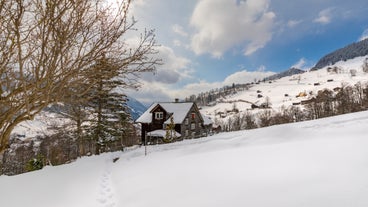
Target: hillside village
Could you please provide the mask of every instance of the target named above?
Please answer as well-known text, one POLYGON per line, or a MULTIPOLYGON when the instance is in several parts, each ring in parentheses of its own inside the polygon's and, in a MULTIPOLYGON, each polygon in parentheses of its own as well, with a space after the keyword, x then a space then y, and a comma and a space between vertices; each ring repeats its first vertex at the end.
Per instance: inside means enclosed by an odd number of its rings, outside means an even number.
MULTIPOLYGON (((285 77, 276 80, 264 81, 249 84, 247 89, 239 88, 241 89, 234 88, 230 95, 225 96, 203 106, 201 110, 203 114, 210 116, 215 123, 221 125, 230 127, 228 130, 234 125, 229 122, 236 122, 243 117, 251 115, 259 117, 253 120, 257 124, 263 125, 261 118, 264 112, 268 113, 267 118, 273 114, 278 115, 289 113, 289 122, 313 119, 332 115, 335 113, 321 115, 314 106, 320 105, 321 111, 330 105, 336 110, 338 106, 337 100, 342 94, 350 95, 345 99, 351 100, 348 105, 352 106, 357 103, 358 107, 349 112, 364 110, 367 106, 367 85, 368 75, 366 67, 368 57, 364 56, 345 61, 338 62, 334 65, 325 67, 318 70, 308 71, 304 73, 285 77), (322 97, 325 95, 329 97, 322 97)), ((340 113, 349 113, 347 108, 347 111, 340 113)))

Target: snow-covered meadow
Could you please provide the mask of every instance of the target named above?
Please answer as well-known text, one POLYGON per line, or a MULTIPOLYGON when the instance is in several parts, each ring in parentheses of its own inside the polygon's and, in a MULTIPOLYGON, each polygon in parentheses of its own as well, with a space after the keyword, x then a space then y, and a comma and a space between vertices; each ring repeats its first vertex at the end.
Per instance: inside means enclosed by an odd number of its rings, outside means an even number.
POLYGON ((40 207, 190 207, 242 207, 246 206, 257 207, 324 207, 328 206, 339 207, 353 206, 358 207, 368 207, 368 138, 367 134, 368 112, 361 112, 352 114, 305 122, 275 126, 246 131, 219 134, 205 138, 184 141, 171 144, 147 147, 148 156, 146 156, 144 147, 124 152, 118 152, 83 158, 67 165, 47 167, 42 170, 15 176, 0 176, 0 206, 13 207, 35 206, 40 207), (120 158, 114 163, 115 158, 120 158))

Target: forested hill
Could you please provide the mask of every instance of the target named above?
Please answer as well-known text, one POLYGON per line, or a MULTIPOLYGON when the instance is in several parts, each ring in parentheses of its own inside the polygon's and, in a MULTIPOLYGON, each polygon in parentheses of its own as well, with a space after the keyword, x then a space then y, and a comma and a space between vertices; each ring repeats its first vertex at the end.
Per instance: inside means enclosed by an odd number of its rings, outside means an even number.
POLYGON ((345 61, 349 59, 352 59, 356 57, 368 55, 368 38, 359 42, 353 43, 345 47, 328 54, 319 60, 315 66, 312 70, 317 70, 329 65, 332 65, 341 60, 345 61))
POLYGON ((296 68, 292 67, 294 68, 291 68, 285 71, 278 73, 267 78, 265 79, 268 80, 276 80, 284 77, 300 74, 305 72, 306 71, 296 68))

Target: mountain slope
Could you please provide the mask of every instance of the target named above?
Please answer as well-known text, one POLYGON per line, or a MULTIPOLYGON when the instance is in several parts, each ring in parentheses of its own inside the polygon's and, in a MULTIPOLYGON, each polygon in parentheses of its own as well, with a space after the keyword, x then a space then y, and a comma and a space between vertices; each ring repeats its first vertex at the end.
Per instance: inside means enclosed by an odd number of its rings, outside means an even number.
POLYGON ((71 164, 46 168, 40 171, 14 176, 0 176, 0 192, 2 205, 9 207, 22 207, 30 205, 40 207, 98 207, 102 206, 121 207, 141 207, 146 206, 173 207, 221 207, 225 206, 240 207, 246 206, 259 207, 288 207, 303 206, 324 207, 328 206, 341 207, 351 206, 360 207, 368 207, 368 177, 368 157, 366 131, 366 124, 368 120, 368 112, 352 114, 306 122, 275 126, 266 128, 230 133, 224 133, 201 139, 188 140, 171 144, 148 147, 148 155, 144 156, 144 148, 127 151, 82 158, 71 164), (114 163, 114 158, 120 158, 114 163))
POLYGON ((320 59, 312 70, 317 70, 327 66, 332 65, 340 61, 345 61, 349 59, 352 59, 357 57, 364 56, 368 55, 368 38, 361 41, 354 43, 351 44, 343 48, 337 50, 328 54, 320 59))
POLYGON ((131 114, 133 120, 135 120, 144 113, 147 109, 147 107, 145 106, 140 102, 134 98, 129 96, 128 97, 127 106, 128 106, 130 114, 131 114))

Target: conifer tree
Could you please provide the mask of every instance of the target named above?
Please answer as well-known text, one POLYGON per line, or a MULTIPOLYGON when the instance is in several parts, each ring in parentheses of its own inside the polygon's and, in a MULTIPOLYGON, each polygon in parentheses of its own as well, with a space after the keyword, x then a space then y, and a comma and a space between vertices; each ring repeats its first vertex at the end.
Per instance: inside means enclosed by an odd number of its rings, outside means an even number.
POLYGON ((87 94, 88 100, 87 104, 89 108, 92 119, 90 121, 91 125, 87 130, 87 135, 93 139, 96 145, 96 154, 109 149, 102 149, 106 148, 109 142, 120 140, 123 138, 127 124, 131 119, 131 118, 128 112, 126 104, 127 98, 122 92, 124 85, 124 81, 119 77, 120 73, 123 69, 116 69, 112 59, 103 58, 97 62, 95 66, 95 75, 92 77, 96 83, 90 94, 87 94))

